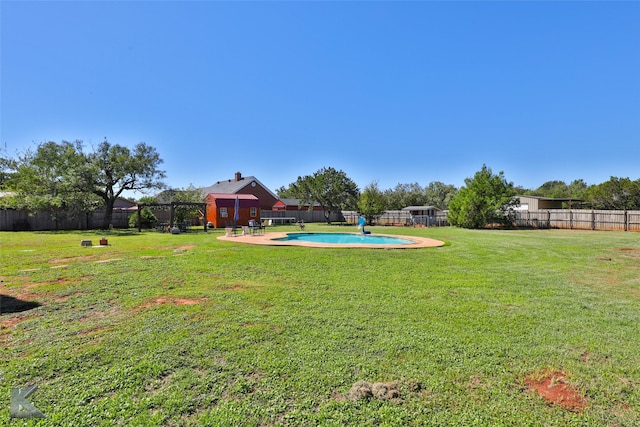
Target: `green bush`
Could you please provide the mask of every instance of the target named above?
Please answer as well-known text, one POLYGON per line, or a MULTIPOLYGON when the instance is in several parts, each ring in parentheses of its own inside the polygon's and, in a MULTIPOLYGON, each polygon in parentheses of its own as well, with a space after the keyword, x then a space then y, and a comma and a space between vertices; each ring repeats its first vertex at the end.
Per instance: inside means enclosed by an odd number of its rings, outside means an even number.
MULTIPOLYGON (((141 228, 149 229, 152 228, 157 221, 156 217, 151 210, 147 207, 143 207, 140 213, 141 228)), ((138 226, 137 222, 138 218, 137 213, 129 217, 129 228, 137 228, 138 226)))

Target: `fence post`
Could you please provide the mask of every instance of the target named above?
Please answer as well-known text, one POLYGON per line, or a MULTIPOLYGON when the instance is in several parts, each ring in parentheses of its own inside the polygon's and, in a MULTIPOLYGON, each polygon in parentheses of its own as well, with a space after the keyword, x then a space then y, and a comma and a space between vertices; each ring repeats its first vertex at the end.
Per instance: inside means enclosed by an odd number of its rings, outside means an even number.
POLYGON ((625 208, 624 213, 624 231, 628 231, 629 230, 628 223, 628 212, 625 208))
POLYGON ((570 228, 572 231, 573 227, 573 212, 570 208, 569 213, 569 220, 570 228))
POLYGON ((203 218, 204 227, 204 231, 207 232, 208 232, 207 218, 207 204, 205 203, 203 207, 203 212, 204 220, 203 218))
POLYGON ((548 219, 547 221, 548 227, 546 228, 551 229, 551 217, 550 210, 547 211, 548 219))
POLYGON ((592 209, 592 230, 594 230, 595 232, 596 226, 596 217, 595 210, 592 209))

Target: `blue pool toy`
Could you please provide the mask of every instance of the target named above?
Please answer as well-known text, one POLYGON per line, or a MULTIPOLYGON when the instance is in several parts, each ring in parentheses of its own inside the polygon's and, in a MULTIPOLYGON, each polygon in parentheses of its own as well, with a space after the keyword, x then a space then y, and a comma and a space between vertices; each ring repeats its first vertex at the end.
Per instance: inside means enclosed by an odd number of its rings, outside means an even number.
POLYGON ((357 225, 358 230, 362 229, 362 234, 370 234, 370 232, 366 231, 365 230, 366 219, 365 218, 361 216, 358 221, 358 227, 357 225))

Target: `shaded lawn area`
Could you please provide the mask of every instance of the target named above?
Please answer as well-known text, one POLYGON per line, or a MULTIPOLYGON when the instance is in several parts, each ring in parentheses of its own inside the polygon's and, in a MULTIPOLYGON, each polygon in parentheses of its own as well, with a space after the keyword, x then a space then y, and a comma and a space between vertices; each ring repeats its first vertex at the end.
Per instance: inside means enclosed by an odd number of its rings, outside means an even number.
MULTIPOLYGON (((404 250, 265 247, 217 241, 221 232, 181 234, 111 232, 108 248, 80 248, 80 239, 98 237, 80 233, 0 233, 0 295, 34 304, 32 309, 0 313, 0 403, 7 409, 11 388, 34 383, 40 387, 29 399, 48 417, 36 425, 505 425, 640 425, 640 245, 639 234, 550 230, 528 231, 476 231, 455 229, 371 228, 372 233, 420 235, 448 242, 445 247, 404 250), (396 387, 394 393, 359 396, 351 388, 360 381, 396 387)), ((345 228, 311 224, 306 231, 341 231, 345 228)), ((9 423, 9 410, 0 410, 0 425, 9 423)), ((33 421, 12 420, 13 425, 34 425, 33 421)))

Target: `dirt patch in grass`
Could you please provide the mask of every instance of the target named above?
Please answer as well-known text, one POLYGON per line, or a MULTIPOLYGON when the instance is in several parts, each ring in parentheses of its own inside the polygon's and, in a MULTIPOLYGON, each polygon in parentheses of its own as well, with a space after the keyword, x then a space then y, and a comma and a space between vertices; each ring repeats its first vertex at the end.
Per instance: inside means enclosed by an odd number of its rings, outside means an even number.
MULTIPOLYGON (((64 285, 72 282, 71 280, 64 278, 60 278, 51 281, 41 282, 25 282, 21 288, 15 288, 15 292, 19 292, 21 291, 26 293, 28 291, 34 288, 49 285, 64 285)), ((32 294, 28 294, 34 297, 36 296, 32 294)))
POLYGON ((16 294, 16 298, 25 302, 32 302, 43 296, 26 292, 17 295, 16 294))
POLYGON ((58 302, 63 302, 72 297, 84 295, 87 293, 83 292, 76 292, 71 294, 53 297, 53 301, 58 302))
POLYGON ((172 305, 193 305, 201 303, 207 300, 207 298, 191 299, 184 298, 180 298, 168 297, 164 296, 162 297, 158 297, 144 303, 136 307, 137 309, 144 308, 148 308, 157 305, 171 304, 172 305))
POLYGON ((48 261, 49 264, 60 264, 67 263, 72 261, 87 260, 91 260, 95 258, 95 256, 93 255, 89 255, 85 256, 81 256, 65 258, 59 258, 48 261))
POLYGON ((10 317, 12 318, 8 318, 0 320, 0 330, 6 328, 10 328, 26 320, 27 320, 27 318, 17 317, 10 317))
MULTIPOLYGON (((18 316, 16 317, 12 317, 4 318, 0 319, 0 345, 7 347, 14 347, 10 344, 11 338, 11 330, 21 323, 39 316, 18 316)), ((23 341, 23 344, 26 344, 34 340, 29 340, 27 341, 23 341)))
POLYGON ((171 250, 174 252, 181 252, 189 250, 194 248, 197 246, 192 244, 193 245, 184 245, 176 247, 168 246, 162 247, 158 249, 165 250, 171 250))
POLYGON ((84 321, 90 319, 97 319, 110 318, 112 317, 120 311, 120 307, 116 306, 114 306, 105 311, 101 311, 95 310, 91 312, 91 314, 84 317, 79 320, 84 321))
POLYGON ((113 258, 111 259, 98 260, 94 262, 96 263, 107 263, 112 262, 119 261, 123 260, 120 258, 113 258))
POLYGON ((634 260, 640 258, 640 248, 623 247, 618 249, 621 254, 622 257, 626 258, 630 258, 634 260))
POLYGON ((21 289, 17 288, 14 290, 18 292, 21 291, 25 292, 37 287, 42 286, 49 284, 48 282, 43 282, 37 283, 28 283, 23 286, 22 287, 21 289))
MULTIPOLYGON (((26 292, 34 288, 50 285, 67 285, 77 283, 81 281, 81 280, 85 280, 88 276, 84 276, 80 279, 75 279, 73 280, 66 278, 61 277, 54 280, 43 282, 26 283, 20 290, 26 292)), ((32 294, 27 294, 33 297, 46 297, 55 301, 55 297, 49 297, 46 292, 43 294, 38 295, 32 294)))
POLYGON ((108 326, 96 326, 80 332, 76 335, 79 337, 86 338, 87 342, 97 343, 102 341, 105 337, 107 332, 114 330, 113 325, 108 326))
POLYGON ((525 384, 529 390, 534 391, 551 404, 558 405, 567 411, 576 412, 580 412, 586 407, 587 403, 586 399, 575 390, 568 382, 566 374, 561 371, 545 371, 540 374, 532 374, 525 378, 525 384))

